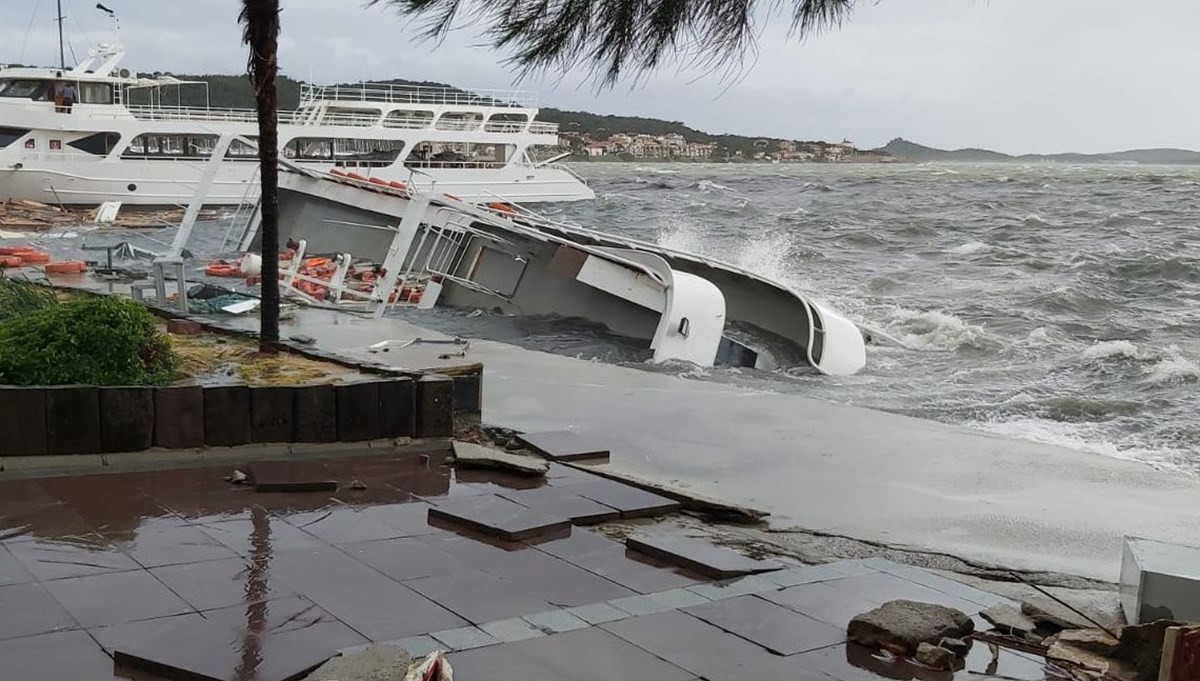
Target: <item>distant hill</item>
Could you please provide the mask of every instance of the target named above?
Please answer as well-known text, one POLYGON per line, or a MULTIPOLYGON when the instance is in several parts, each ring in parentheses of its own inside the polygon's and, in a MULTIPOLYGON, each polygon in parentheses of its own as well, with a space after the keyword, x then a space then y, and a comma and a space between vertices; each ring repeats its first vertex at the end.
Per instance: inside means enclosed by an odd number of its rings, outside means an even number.
POLYGON ((922 162, 1044 162, 1095 163, 1188 164, 1200 164, 1200 152, 1173 148, 1144 149, 1094 154, 1070 153, 1048 154, 1027 154, 1016 156, 984 149, 970 148, 951 150, 944 150, 922 145, 897 137, 877 151, 885 152, 909 161, 922 162))

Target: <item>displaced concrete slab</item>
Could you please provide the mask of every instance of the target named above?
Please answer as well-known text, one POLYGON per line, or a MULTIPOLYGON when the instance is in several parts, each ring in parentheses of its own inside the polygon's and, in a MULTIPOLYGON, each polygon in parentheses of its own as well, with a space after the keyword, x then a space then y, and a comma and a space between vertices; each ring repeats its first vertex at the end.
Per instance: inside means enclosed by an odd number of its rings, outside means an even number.
POLYGON ((608 462, 610 454, 608 445, 596 437, 568 431, 553 431, 518 435, 518 440, 530 448, 552 460, 561 461, 578 461, 583 460, 608 462))
POLYGON ((252 462, 249 466, 249 475, 257 492, 308 492, 335 491, 338 486, 337 481, 330 473, 323 461, 289 461, 271 460, 252 462))
POLYGON ((452 442, 457 466, 477 468, 490 468, 511 471, 522 475, 533 476, 540 476, 545 475, 549 468, 548 463, 543 460, 504 451, 472 443, 456 440, 452 442))
POLYGON ((390 645, 372 644, 350 654, 344 652, 339 656, 332 658, 305 677, 305 681, 400 681, 404 678, 413 659, 402 647, 390 645))
POLYGON ((571 522, 568 518, 546 514, 526 508, 514 502, 490 495, 478 497, 467 497, 448 500, 428 510, 430 521, 435 519, 508 541, 522 541, 538 537, 565 534, 570 531, 571 522))
POLYGON ((614 481, 599 479, 575 485, 569 485, 562 488, 585 498, 616 509, 620 512, 623 519, 655 516, 677 511, 683 506, 680 502, 614 481))
POLYGON ((626 538, 626 546, 630 549, 680 566, 715 579, 724 579, 749 574, 780 570, 783 566, 774 562, 751 559, 729 548, 714 546, 711 542, 687 537, 643 535, 632 535, 626 538))
POLYGON ((725 631, 736 634, 780 655, 791 655, 840 643, 846 639, 842 630, 754 596, 748 595, 684 608, 685 612, 725 631))

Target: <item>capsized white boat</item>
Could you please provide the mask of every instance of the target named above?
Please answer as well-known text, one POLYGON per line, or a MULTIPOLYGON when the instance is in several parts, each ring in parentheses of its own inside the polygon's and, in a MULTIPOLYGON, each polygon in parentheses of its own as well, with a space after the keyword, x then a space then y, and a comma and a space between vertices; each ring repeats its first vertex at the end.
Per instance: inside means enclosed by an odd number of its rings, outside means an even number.
MULTIPOLYGON (((379 314, 394 306, 489 308, 512 314, 553 314, 600 323, 615 333, 647 342, 655 361, 684 360, 703 366, 726 364, 764 368, 807 365, 826 375, 851 375, 861 370, 866 362, 864 337, 855 324, 841 314, 789 287, 739 267, 694 254, 553 221, 505 203, 471 204, 449 195, 424 192, 406 185, 336 171, 320 172, 285 163, 280 178, 280 239, 300 249, 284 272, 285 290, 312 303, 369 307, 379 314)), ((258 242, 258 213, 233 237, 243 250, 255 250, 258 242)))

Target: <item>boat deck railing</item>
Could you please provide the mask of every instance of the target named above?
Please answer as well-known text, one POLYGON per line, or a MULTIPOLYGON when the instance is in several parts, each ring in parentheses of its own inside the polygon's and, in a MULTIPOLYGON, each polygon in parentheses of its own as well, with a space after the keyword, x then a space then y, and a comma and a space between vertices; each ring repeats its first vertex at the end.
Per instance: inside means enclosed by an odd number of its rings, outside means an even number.
MULTIPOLYGON (((154 121, 217 121, 253 123, 257 121, 257 112, 252 109, 195 107, 145 106, 128 106, 128 110, 136 119, 154 121)), ((279 111, 278 116, 279 124, 302 124, 306 122, 303 112, 279 111)))
POLYGON ((538 97, 535 91, 480 89, 471 91, 448 87, 405 85, 377 83, 363 83, 358 85, 343 85, 321 86, 301 84, 301 102, 306 103, 321 101, 350 101, 413 104, 481 106, 499 108, 538 108, 538 97))

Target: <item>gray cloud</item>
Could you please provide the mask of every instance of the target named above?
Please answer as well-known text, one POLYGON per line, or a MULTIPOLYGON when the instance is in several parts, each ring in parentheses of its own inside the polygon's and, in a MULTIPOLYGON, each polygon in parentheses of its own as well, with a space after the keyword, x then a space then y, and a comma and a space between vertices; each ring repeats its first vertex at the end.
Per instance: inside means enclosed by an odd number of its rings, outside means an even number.
MULTIPOLYGON (((937 146, 984 146, 1012 152, 1094 151, 1153 146, 1200 147, 1200 94, 1193 85, 1200 81, 1200 4, 1183 0, 1142 0, 1133 11, 1126 0, 886 0, 861 6, 846 26, 801 44, 787 38, 785 21, 764 22, 758 51, 734 78, 671 68, 645 77, 637 86, 596 93, 578 72, 519 84, 540 91, 544 105, 681 120, 706 130, 810 139, 851 139, 862 145, 876 145, 898 135, 937 146)), ((514 74, 502 65, 502 57, 484 48, 471 26, 455 31, 441 46, 418 40, 418 32, 382 8, 365 8, 355 0, 284 0, 281 68, 291 76, 325 82, 394 77, 435 80, 466 86, 508 87, 514 74)), ((238 73, 246 62, 237 22, 238 0, 113 0, 105 3, 119 13, 132 69, 238 73)), ((0 61, 57 62, 53 0, 5 0, 7 21, 0 28, 0 61)), ((108 20, 86 0, 66 0, 68 34, 80 57, 90 43, 109 39, 108 20)))

